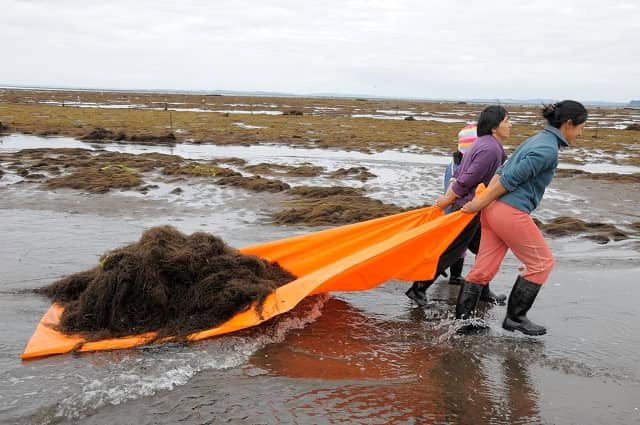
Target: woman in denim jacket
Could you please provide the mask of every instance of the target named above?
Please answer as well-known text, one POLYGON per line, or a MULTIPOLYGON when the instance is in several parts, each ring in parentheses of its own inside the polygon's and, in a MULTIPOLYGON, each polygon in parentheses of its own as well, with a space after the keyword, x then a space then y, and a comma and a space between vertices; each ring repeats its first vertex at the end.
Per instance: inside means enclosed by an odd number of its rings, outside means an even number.
POLYGON ((584 106, 576 101, 567 100, 543 107, 542 115, 549 122, 545 129, 523 142, 493 177, 486 191, 463 206, 462 210, 466 212, 476 212, 481 210, 481 220, 482 232, 479 252, 473 267, 466 277, 459 294, 456 309, 456 317, 464 319, 472 315, 485 285, 492 280, 497 273, 509 248, 524 265, 525 270, 516 280, 509 297, 506 317, 503 322, 503 328, 512 331, 517 330, 529 335, 541 335, 546 333, 546 328, 529 321, 527 315, 541 287, 546 281, 554 265, 554 257, 542 234, 530 215, 540 202, 555 173, 558 163, 559 149, 573 144, 582 133, 588 114, 584 106))

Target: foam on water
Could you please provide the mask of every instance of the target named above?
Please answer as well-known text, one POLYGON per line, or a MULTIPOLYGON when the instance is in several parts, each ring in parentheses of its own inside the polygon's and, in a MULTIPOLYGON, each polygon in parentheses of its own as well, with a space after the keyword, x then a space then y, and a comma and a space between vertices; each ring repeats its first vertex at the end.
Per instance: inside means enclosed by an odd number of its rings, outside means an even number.
MULTIPOLYGON (((236 367, 246 362, 248 358, 261 348, 267 345, 283 341, 289 331, 303 328, 322 315, 322 307, 329 297, 325 294, 308 299, 291 312, 278 317, 272 322, 247 331, 245 336, 225 336, 187 345, 167 344, 157 347, 149 347, 129 352, 118 361, 107 361, 94 368, 94 373, 98 376, 87 379, 78 374, 75 390, 57 404, 55 417, 72 419, 80 418, 107 405, 116 405, 143 397, 153 395, 162 390, 171 390, 177 386, 185 385, 197 373, 210 369, 224 369, 236 367)), ((86 356, 104 357, 97 353, 86 356)))

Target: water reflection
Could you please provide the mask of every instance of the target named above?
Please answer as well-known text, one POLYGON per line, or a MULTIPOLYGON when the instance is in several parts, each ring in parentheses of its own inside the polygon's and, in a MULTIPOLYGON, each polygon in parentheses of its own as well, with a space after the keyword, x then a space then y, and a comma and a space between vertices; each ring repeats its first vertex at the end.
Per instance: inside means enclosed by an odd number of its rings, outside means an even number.
POLYGON ((251 365, 262 369, 273 376, 286 377, 303 382, 314 381, 313 391, 297 392, 287 403, 293 417, 307 418, 320 412, 330 421, 347 421, 351 423, 431 423, 435 422, 484 424, 505 423, 541 423, 538 395, 529 375, 530 359, 543 348, 535 342, 522 341, 499 342, 490 335, 481 335, 437 343, 440 332, 428 316, 413 313, 415 309, 404 318, 385 320, 364 312, 337 298, 332 298, 324 305, 322 317, 306 328, 290 333, 282 343, 270 345, 255 353, 250 360, 251 365), (524 349, 517 349, 522 344, 526 345, 524 349))
POLYGON ((540 415, 540 410, 538 406, 538 395, 529 375, 527 368, 526 359, 510 351, 505 357, 503 363, 503 369, 505 381, 506 399, 507 418, 511 424, 520 424, 542 423, 540 415))
POLYGON ((439 356, 440 348, 406 345, 406 340, 421 333, 421 323, 387 321, 368 316, 348 303, 337 298, 330 298, 323 307, 322 315, 317 321, 305 328, 290 333, 283 343, 269 346, 254 356, 252 361, 256 366, 266 369, 279 376, 310 379, 371 380, 385 380, 408 379, 421 371, 431 369, 435 357, 439 356))

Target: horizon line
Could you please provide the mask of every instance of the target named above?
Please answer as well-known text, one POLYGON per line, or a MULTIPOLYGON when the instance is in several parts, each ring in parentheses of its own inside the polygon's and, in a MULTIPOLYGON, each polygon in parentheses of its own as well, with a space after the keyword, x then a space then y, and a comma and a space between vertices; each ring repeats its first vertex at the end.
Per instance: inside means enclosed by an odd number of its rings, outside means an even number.
MULTIPOLYGON (((550 103, 558 99, 546 98, 455 98, 410 97, 348 93, 317 92, 305 94, 260 90, 188 89, 170 89, 164 88, 150 89, 110 88, 71 86, 25 85, 4 84, 0 83, 0 89, 35 90, 96 92, 97 91, 141 93, 164 93, 224 95, 268 97, 321 97, 377 99, 425 101, 466 102, 486 103, 490 102, 501 103, 524 103, 529 104, 550 103)), ((640 103, 640 100, 632 99, 627 101, 593 100, 582 100, 586 105, 605 105, 636 106, 635 103, 640 103)))

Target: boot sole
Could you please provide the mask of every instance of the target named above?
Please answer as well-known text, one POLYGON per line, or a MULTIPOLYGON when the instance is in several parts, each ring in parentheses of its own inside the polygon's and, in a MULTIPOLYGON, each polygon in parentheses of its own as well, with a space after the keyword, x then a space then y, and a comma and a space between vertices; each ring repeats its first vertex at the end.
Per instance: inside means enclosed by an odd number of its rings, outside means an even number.
POLYGON ((508 325, 503 322, 502 328, 506 330, 511 332, 515 331, 518 331, 526 335, 531 336, 536 336, 545 335, 546 333, 546 329, 540 331, 534 332, 527 331, 521 327, 508 325))
POLYGON ((413 291, 408 291, 404 293, 406 294, 405 295, 412 300, 420 307, 426 307, 429 305, 427 299, 425 299, 417 297, 413 291))

